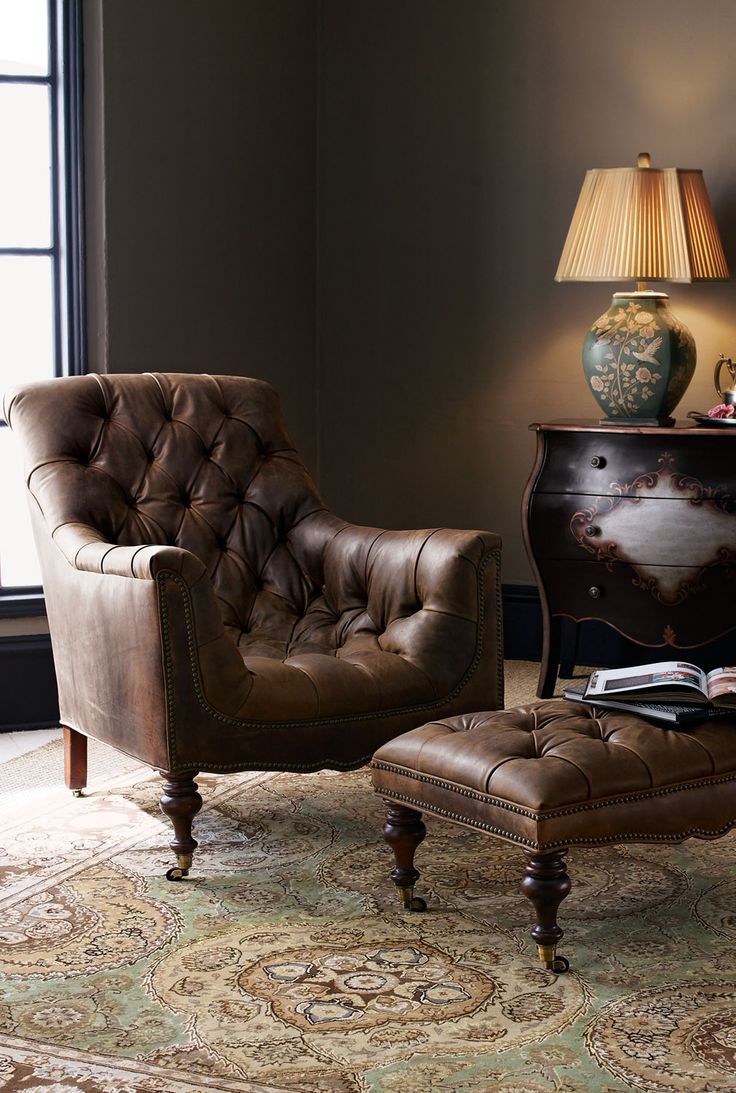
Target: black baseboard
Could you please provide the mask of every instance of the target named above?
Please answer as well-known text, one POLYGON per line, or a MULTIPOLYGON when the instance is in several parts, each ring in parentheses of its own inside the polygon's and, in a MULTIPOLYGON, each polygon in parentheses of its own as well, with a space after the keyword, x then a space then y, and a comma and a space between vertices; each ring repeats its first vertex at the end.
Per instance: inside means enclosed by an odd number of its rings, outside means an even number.
POLYGON ((50 639, 48 634, 0 637, 0 732, 19 731, 56 726, 59 722, 58 695, 50 639))
POLYGON ((504 625, 504 655, 507 659, 537 661, 541 660, 542 642, 542 618, 539 594, 535 585, 512 584, 504 584, 502 590, 504 625))

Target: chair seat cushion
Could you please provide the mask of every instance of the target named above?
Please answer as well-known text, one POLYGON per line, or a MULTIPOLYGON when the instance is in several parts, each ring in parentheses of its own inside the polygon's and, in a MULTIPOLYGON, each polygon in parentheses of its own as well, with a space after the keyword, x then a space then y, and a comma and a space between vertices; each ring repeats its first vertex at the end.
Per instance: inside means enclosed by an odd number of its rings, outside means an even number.
POLYGON ((438 697, 430 679, 420 668, 401 655, 378 650, 341 657, 324 653, 295 653, 282 659, 271 656, 244 656, 244 662, 252 676, 252 686, 239 715, 247 718, 274 721, 344 716, 352 717, 358 714, 430 703, 438 697))
POLYGON ((386 798, 423 811, 429 811, 537 849, 627 841, 679 841, 690 836, 717 837, 736 823, 736 719, 710 720, 683 731, 664 728, 630 714, 597 711, 558 699, 498 712, 467 714, 427 724, 385 744, 373 757, 373 779, 376 790, 386 798))

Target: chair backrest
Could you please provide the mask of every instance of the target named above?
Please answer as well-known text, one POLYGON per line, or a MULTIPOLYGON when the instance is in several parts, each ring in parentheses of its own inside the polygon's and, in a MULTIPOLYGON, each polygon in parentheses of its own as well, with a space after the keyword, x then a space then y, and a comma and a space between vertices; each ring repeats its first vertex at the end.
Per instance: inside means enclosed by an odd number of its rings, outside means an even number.
POLYGON ((256 593, 265 587, 288 602, 293 613, 303 613, 320 575, 309 576, 299 558, 292 533, 303 519, 325 508, 285 429, 276 392, 265 382, 252 378, 167 373, 163 374, 86 376, 54 380, 17 389, 6 397, 6 414, 13 430, 19 433, 24 452, 28 486, 39 507, 50 536, 67 524, 84 524, 106 542, 118 545, 161 544, 179 546, 192 552, 206 565, 229 630, 247 630, 256 593))

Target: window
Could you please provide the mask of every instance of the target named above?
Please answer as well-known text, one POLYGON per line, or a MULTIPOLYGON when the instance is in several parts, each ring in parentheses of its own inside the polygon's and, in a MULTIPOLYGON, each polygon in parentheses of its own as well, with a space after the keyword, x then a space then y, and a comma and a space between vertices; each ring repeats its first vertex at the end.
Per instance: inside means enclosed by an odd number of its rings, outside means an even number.
MULTIPOLYGON (((3 150, 3 168, 0 174, 0 391, 22 382, 84 372, 81 194, 81 0, 0 0, 0 146, 3 150)), ((19 456, 13 436, 4 421, 0 424, 0 614, 32 613, 42 607, 39 569, 31 534, 19 456)))

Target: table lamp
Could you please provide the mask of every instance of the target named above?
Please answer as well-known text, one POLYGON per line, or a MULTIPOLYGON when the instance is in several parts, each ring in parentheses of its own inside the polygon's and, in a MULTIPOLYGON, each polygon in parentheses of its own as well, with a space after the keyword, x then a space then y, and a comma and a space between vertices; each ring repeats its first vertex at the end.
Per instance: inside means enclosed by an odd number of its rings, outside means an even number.
POLYGON ((622 417, 644 424, 671 425, 675 420, 670 416, 690 383, 696 362, 695 343, 687 327, 672 315, 666 293, 646 290, 646 282, 686 282, 728 279, 729 273, 701 170, 652 167, 649 153, 641 153, 637 167, 587 170, 556 274, 556 281, 637 281, 637 291, 614 293, 611 306, 589 329, 583 344, 583 366, 592 394, 605 414, 602 424, 621 424, 622 417))

